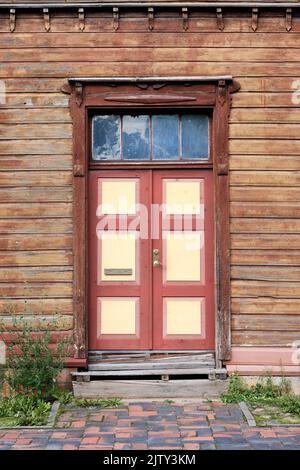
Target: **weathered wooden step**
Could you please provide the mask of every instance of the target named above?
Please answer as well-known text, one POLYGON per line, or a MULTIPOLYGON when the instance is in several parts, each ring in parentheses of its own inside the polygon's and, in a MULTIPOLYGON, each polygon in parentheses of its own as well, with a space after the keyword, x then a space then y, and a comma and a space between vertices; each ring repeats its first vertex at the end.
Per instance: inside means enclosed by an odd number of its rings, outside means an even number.
POLYGON ((98 380, 87 382, 73 382, 73 393, 76 398, 104 398, 108 397, 131 398, 166 398, 170 399, 175 398, 217 398, 228 389, 228 380, 193 379, 191 380, 171 380, 167 381, 159 380, 98 380))
POLYGON ((72 375, 78 377, 84 377, 117 376, 128 376, 151 375, 214 375, 222 375, 227 374, 226 369, 197 368, 164 368, 160 368, 150 369, 132 369, 119 370, 121 369, 113 370, 90 370, 86 372, 73 372, 72 375))
POLYGON ((210 369, 214 368, 214 363, 205 363, 196 361, 186 362, 159 361, 157 362, 146 362, 124 363, 97 363, 88 365, 88 371, 116 371, 137 370, 176 369, 202 369, 200 368, 210 369))

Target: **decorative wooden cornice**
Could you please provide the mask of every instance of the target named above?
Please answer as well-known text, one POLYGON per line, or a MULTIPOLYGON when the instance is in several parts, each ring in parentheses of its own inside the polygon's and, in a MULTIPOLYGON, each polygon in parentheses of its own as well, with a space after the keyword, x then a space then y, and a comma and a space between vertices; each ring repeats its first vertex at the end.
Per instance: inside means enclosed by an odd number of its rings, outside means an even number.
POLYGON ((153 1, 139 1, 135 0, 115 1, 109 0, 82 2, 73 3, 72 0, 60 3, 57 3, 55 0, 51 1, 35 1, 35 3, 31 3, 23 1, 16 2, 7 0, 9 1, 0 3, 0 8, 8 9, 12 7, 18 9, 56 8, 62 9, 71 8, 87 8, 100 9, 108 7, 125 7, 144 8, 155 7, 172 8, 176 7, 201 8, 275 8, 291 8, 300 7, 299 0, 281 1, 272 2, 261 0, 257 2, 253 1, 227 1, 194 1, 184 0, 180 2, 176 1, 155 0, 153 1))

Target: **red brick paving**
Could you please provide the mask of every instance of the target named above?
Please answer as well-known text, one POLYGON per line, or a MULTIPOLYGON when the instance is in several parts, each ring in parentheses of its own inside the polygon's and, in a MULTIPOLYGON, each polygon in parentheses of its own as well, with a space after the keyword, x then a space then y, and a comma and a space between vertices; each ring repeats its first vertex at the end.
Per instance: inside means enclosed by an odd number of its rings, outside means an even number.
POLYGON ((159 450, 181 449, 186 450, 215 449, 300 449, 300 427, 249 428, 245 421, 238 405, 231 405, 219 403, 205 403, 201 402, 188 404, 144 401, 119 408, 102 410, 95 408, 73 408, 68 404, 66 411, 59 417, 56 429, 40 429, 0 430, 0 450, 4 449, 91 450, 144 450, 148 449, 159 450))

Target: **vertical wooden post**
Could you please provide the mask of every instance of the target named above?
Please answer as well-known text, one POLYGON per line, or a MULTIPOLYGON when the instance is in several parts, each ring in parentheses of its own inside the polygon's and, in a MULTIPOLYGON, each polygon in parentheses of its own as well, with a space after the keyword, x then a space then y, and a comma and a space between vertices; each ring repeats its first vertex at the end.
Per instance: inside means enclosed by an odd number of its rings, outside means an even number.
POLYGON ((216 104, 214 112, 214 120, 213 124, 214 134, 213 140, 215 192, 216 216, 216 266, 217 300, 216 304, 217 320, 216 324, 217 328, 217 361, 230 359, 231 347, 230 306, 230 226, 229 203, 229 164, 228 141, 228 121, 230 105, 230 95, 227 84, 224 80, 219 80, 216 91, 216 104))
POLYGON ((74 329, 74 336, 75 358, 86 358, 87 352, 86 323, 86 278, 87 246, 86 248, 87 232, 87 199, 86 192, 87 164, 85 156, 86 125, 85 120, 85 108, 83 104, 83 88, 81 83, 76 83, 71 96, 71 111, 73 122, 73 256, 74 266, 73 289, 74 329))

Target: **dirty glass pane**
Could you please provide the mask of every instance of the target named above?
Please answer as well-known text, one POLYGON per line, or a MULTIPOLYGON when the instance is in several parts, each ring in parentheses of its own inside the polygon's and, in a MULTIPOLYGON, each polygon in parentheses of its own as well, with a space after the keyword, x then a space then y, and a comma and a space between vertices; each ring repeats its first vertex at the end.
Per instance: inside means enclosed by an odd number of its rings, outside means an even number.
POLYGON ((93 117, 92 124, 92 156, 93 160, 120 160, 120 139, 121 117, 116 115, 102 115, 93 117))
POLYGON ((125 160, 150 160, 150 141, 149 137, 150 131, 150 117, 146 115, 132 116, 128 115, 124 115, 123 119, 122 134, 122 153, 125 160))
POLYGON ((157 160, 161 160, 170 159, 175 160, 179 159, 179 115, 152 115, 152 159, 157 160))
POLYGON ((183 159, 208 159, 208 116, 202 115, 182 115, 182 155, 183 159))

